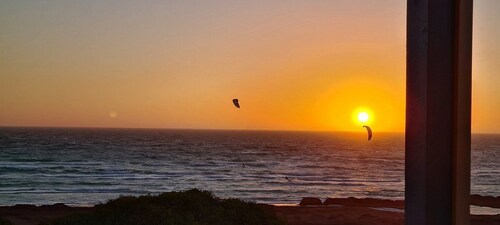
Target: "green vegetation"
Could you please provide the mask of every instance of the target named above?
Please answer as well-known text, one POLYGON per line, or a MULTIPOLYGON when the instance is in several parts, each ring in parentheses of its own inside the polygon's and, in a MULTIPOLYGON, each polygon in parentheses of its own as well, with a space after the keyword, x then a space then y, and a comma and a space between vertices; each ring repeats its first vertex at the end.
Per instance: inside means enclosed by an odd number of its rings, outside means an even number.
POLYGON ((221 199, 214 197, 210 192, 194 189, 182 192, 169 192, 154 196, 149 195, 136 197, 130 196, 123 196, 119 198, 97 206, 95 212, 86 214, 74 215, 53 221, 50 225, 278 225, 283 223, 275 217, 273 213, 265 210, 252 202, 246 202, 236 199, 221 199))
POLYGON ((2 218, 0 218, 0 225, 13 225, 11 223, 6 220, 2 218))

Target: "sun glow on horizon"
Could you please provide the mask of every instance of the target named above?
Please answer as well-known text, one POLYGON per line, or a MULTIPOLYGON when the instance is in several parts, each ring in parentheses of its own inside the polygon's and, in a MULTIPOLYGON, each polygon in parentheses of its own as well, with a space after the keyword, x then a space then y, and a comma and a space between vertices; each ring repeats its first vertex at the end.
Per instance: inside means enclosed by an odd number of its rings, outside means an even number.
POLYGON ((359 125, 372 125, 372 124, 374 121, 374 114, 372 110, 370 108, 366 107, 357 107, 352 113, 352 120, 354 124, 359 125))
POLYGON ((359 122, 365 123, 369 120, 369 116, 368 113, 364 112, 359 112, 357 116, 359 122))

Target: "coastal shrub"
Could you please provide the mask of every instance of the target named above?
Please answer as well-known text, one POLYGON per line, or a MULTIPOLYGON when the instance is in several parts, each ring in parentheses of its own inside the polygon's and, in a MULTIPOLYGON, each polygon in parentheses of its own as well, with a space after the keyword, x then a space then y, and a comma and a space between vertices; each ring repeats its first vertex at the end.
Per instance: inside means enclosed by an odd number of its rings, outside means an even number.
POLYGON ((10 222, 2 218, 0 218, 0 225, 12 225, 10 222))
POLYGON ((93 212, 85 214, 73 215, 53 221, 50 225, 275 225, 284 224, 273 213, 260 207, 255 203, 242 201, 238 199, 220 199, 214 196, 210 192, 193 189, 182 192, 169 192, 158 195, 146 195, 137 197, 131 196, 123 196, 118 198, 96 206, 93 212))

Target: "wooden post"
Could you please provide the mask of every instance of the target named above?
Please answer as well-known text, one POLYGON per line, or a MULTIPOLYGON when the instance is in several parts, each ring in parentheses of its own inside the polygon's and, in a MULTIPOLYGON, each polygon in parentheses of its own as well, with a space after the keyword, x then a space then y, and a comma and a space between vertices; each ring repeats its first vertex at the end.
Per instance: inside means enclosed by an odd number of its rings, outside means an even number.
POLYGON ((407 225, 469 225, 470 167, 470 154, 471 80, 472 24, 472 0, 407 0, 407 69, 406 122, 405 199, 406 200, 405 215, 407 225))

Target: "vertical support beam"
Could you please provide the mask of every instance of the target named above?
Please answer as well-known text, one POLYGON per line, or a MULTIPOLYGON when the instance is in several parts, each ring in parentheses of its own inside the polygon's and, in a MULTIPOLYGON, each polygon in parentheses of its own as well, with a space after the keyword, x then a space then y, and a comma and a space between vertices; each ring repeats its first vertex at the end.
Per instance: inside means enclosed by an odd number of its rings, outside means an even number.
POLYGON ((470 168, 470 154, 471 80, 472 24, 472 0, 407 0, 407 67, 406 124, 405 197, 406 201, 405 216, 407 225, 469 225, 470 168))

